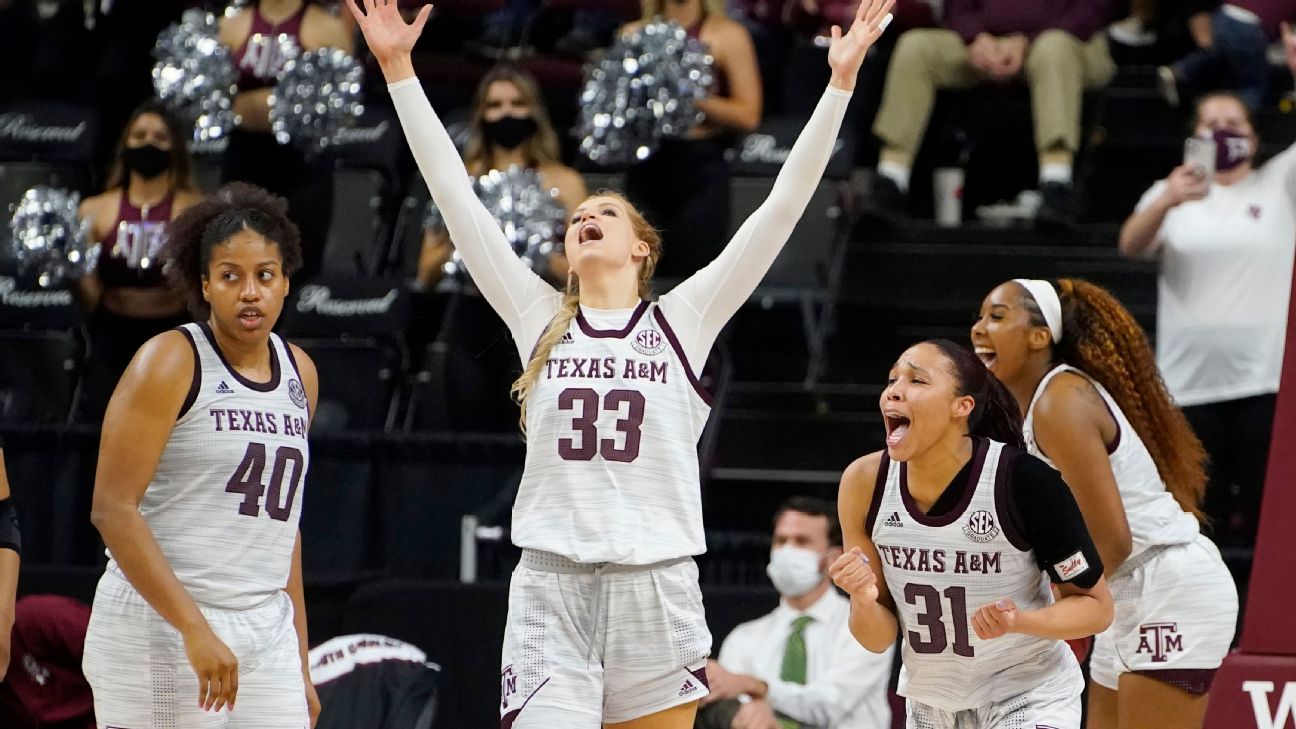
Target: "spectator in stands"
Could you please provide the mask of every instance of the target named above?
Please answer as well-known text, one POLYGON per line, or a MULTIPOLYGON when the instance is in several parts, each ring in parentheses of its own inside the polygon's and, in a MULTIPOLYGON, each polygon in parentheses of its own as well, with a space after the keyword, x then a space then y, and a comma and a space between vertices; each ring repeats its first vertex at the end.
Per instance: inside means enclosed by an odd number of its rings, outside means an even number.
POLYGON ((320 271, 330 223, 333 200, 333 156, 323 152, 307 155, 292 145, 280 145, 270 131, 268 99, 291 52, 285 52, 281 44, 295 46, 298 53, 330 47, 353 52, 352 34, 345 23, 309 0, 256 0, 220 22, 220 41, 231 48, 238 71, 238 92, 233 105, 241 124, 232 132, 223 159, 222 182, 248 181, 289 200, 289 215, 300 230, 305 261, 298 278, 308 279, 320 271))
POLYGON ((89 328, 89 356, 83 376, 78 409, 80 418, 92 423, 100 419, 119 377, 139 347, 150 338, 189 320, 183 297, 163 279, 161 253, 167 225, 175 216, 200 198, 191 176, 191 159, 185 145, 186 133, 160 103, 152 100, 136 108, 118 142, 105 192, 82 201, 79 215, 89 223, 90 239, 101 244, 97 269, 80 280, 77 295, 91 314, 89 328))
POLYGON ((1270 71, 1267 55, 1269 43, 1279 37, 1280 25, 1290 20, 1296 20, 1296 4, 1289 0, 1229 0, 1213 11, 1194 14, 1189 20, 1189 27, 1196 49, 1172 65, 1160 67, 1158 73, 1162 94, 1172 106, 1178 106, 1180 99, 1179 89, 1215 88, 1232 90, 1253 110, 1260 108, 1267 98, 1270 71))
POLYGON ((0 725, 8 729, 92 729, 96 726, 91 689, 81 669, 85 637, 91 613, 89 606, 70 598, 53 595, 26 596, 17 602, 12 634, 12 651, 3 665, 8 667, 8 673, 0 687, 0 725))
MULTIPOLYGON (((1296 233, 1296 146, 1290 147, 1259 168, 1251 163, 1259 142, 1244 100, 1230 93, 1212 93, 1198 100, 1194 134, 1215 139, 1217 150, 1214 178, 1207 178, 1199 166, 1184 164, 1151 187, 1122 228, 1119 244, 1123 255, 1160 262, 1157 323, 1157 362, 1170 392, 1193 426, 1209 456, 1209 481, 1203 509, 1215 523, 1215 540, 1225 546, 1250 546, 1254 544, 1285 342, 1296 233)), ((1288 63, 1296 74, 1296 45, 1289 46, 1288 63)))
POLYGON ((890 65, 882 104, 873 129, 884 145, 879 161, 875 203, 883 209, 903 210, 911 168, 927 126, 937 90, 1024 79, 1030 89, 1039 166, 1039 180, 1044 206, 1039 215, 1046 219, 1069 219, 1072 205, 1072 163, 1080 143, 1081 104, 1084 90, 1104 86, 1116 72, 1103 31, 1107 20, 1106 0, 948 0, 945 4, 944 29, 913 29, 900 37, 890 65))
POLYGON ((701 729, 778 729, 785 726, 812 726, 827 729, 886 729, 892 726, 887 691, 894 651, 878 654, 868 651, 853 638, 848 627, 850 602, 832 587, 826 570, 842 553, 842 535, 835 504, 817 498, 795 497, 782 504, 775 515, 769 575, 783 598, 779 607, 769 614, 736 627, 723 642, 718 661, 708 661, 707 672, 711 693, 705 698, 695 726, 701 729))
POLYGON ((724 154, 736 134, 755 131, 762 117, 762 86, 752 40, 743 26, 725 16, 722 0, 643 0, 643 18, 625 27, 622 32, 630 33, 658 16, 678 23, 708 47, 715 60, 715 83, 710 97, 697 103, 706 118, 684 138, 664 141, 653 157, 630 168, 626 183, 626 194, 654 227, 661 231, 666 252, 657 275, 668 278, 686 277, 712 261, 729 236, 729 170, 724 154))
MULTIPOLYGON (((489 71, 480 82, 474 102, 464 156, 465 167, 473 177, 517 165, 537 170, 544 187, 557 190, 559 203, 570 213, 588 194, 581 174, 561 163, 558 136, 551 123, 536 80, 524 70, 503 64, 489 71)), ((516 406, 508 395, 511 383, 521 371, 504 322, 471 285, 455 292, 454 305, 447 307, 439 338, 448 344, 445 389, 451 426, 463 430, 508 430, 516 427, 516 406)), ((422 292, 432 292, 442 280, 442 267, 452 257, 453 245, 446 230, 425 230, 416 279, 422 292)), ((550 258, 549 279, 564 283, 567 275, 566 259, 559 253, 550 258)), ((415 322, 414 333, 428 329, 425 322, 415 322)))

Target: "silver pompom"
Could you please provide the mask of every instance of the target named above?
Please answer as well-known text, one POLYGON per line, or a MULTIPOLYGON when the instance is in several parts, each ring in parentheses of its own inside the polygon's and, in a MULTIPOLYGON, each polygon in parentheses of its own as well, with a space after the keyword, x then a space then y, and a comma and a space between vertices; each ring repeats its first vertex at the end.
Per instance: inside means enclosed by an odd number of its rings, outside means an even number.
POLYGON ((657 150, 663 138, 683 136, 704 117, 696 108, 696 101, 706 97, 713 80, 713 59, 700 41, 689 37, 684 28, 673 22, 665 22, 658 18, 632 34, 618 39, 599 61, 587 67, 585 83, 580 98, 581 112, 575 131, 582 153, 593 162, 604 165, 622 165, 645 160, 657 150))
POLYGON ((219 42, 217 21, 214 15, 191 9, 184 12, 181 22, 167 27, 159 35, 154 50, 156 62, 152 72, 154 88, 158 96, 183 123, 192 126, 194 151, 212 151, 222 149, 237 120, 232 107, 237 78, 230 49, 219 42))
MULTIPOLYGON (((530 268, 538 272, 544 271, 550 255, 561 250, 561 236, 565 228, 565 210, 559 202, 557 189, 544 189, 539 174, 535 170, 514 165, 504 172, 494 170, 472 181, 477 196, 490 212, 519 257, 530 268)), ((425 229, 444 229, 443 217, 434 203, 430 202, 424 220, 425 229)), ((457 251, 443 266, 443 273, 450 276, 466 277, 467 273, 457 251)))
POLYGON ((269 100, 271 129, 281 144, 292 144, 304 151, 316 151, 329 145, 340 128, 352 122, 363 113, 361 94, 362 66, 349 54, 335 47, 302 53, 300 57, 287 63, 269 100))
POLYGON ((80 278, 94 269, 97 263, 99 246, 88 242, 89 224, 78 217, 79 194, 56 188, 37 186, 27 191, 18 203, 12 205, 13 215, 10 222, 12 254, 18 265, 19 275, 32 276, 41 288, 47 288, 80 278))

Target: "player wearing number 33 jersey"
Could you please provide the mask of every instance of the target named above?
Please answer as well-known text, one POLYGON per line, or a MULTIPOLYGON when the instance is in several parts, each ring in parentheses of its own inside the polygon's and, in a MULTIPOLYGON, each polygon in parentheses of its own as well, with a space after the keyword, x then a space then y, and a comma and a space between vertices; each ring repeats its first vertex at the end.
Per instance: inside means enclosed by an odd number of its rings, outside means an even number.
POLYGON ((207 319, 154 337, 137 353, 111 400, 104 425, 92 516, 108 547, 109 561, 98 587, 86 639, 84 670, 93 691, 98 726, 128 729, 304 729, 318 703, 305 677, 305 627, 298 528, 309 461, 307 434, 317 383, 311 360, 271 331, 287 293, 287 276, 301 264, 296 231, 284 216, 284 202, 250 186, 232 186, 186 210, 172 225, 175 276, 196 305, 198 296, 211 313, 207 319))
POLYGON ((891 0, 862 2, 854 23, 831 44, 831 79, 765 201, 737 231, 717 259, 653 302, 651 277, 662 251, 661 237, 623 195, 601 192, 578 205, 568 223, 563 248, 571 272, 565 291, 557 291, 523 264, 489 212, 474 194, 456 148, 416 80, 409 54, 427 16, 426 11, 408 25, 390 3, 368 2, 350 7, 383 73, 413 155, 473 282, 509 328, 524 368, 514 387, 528 440, 525 467, 513 513, 512 538, 524 551, 511 583, 500 680, 501 727, 585 729, 636 721, 663 729, 691 728, 698 701, 708 693, 704 664, 711 645, 692 556, 705 551, 697 448, 710 408, 698 377, 718 334, 769 270, 812 196, 832 153, 863 56, 883 30, 891 0))
POLYGON ((1021 416, 1010 394, 968 350, 944 339, 912 346, 894 365, 880 404, 888 433, 886 450, 858 459, 843 477, 839 505, 848 551, 829 569, 834 581, 851 595, 851 631, 865 647, 881 653, 901 634, 903 663, 897 692, 907 698, 908 729, 1080 729, 1083 679, 1074 655, 1062 641, 1111 624, 1113 609, 1101 562, 1070 491, 1054 471, 1022 450, 1021 416))

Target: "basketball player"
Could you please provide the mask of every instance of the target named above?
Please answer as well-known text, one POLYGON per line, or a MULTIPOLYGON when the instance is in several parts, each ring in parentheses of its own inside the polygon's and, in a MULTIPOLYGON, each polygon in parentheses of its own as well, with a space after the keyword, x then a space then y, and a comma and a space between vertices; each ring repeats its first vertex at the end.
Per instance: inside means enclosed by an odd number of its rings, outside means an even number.
POLYGON ((851 596, 850 628, 861 644, 877 653, 888 649, 901 629, 903 667, 897 692, 907 698, 909 729, 955 729, 965 727, 1021 727, 1080 728, 1083 679, 1074 656, 1063 641, 1108 627, 1114 611, 1102 564, 1070 491, 1055 472, 1021 450, 1020 418, 1012 397, 969 350, 945 339, 911 346, 894 364, 880 402, 887 432, 886 449, 856 460, 843 475, 838 503, 847 551, 829 570, 834 582, 851 596), (1055 601, 1048 582, 1055 584, 1060 599, 1055 601))
POLYGON ((528 439, 525 469, 513 515, 512 533, 524 556, 512 579, 501 674, 502 727, 655 729, 692 727, 697 701, 706 694, 704 666, 710 643, 692 556, 705 551, 696 446, 709 412, 709 401, 696 376, 721 328, 749 296, 791 233, 828 161, 865 52, 880 35, 891 0, 864 2, 847 34, 835 28, 829 55, 831 83, 789 156, 769 198, 742 227, 717 260, 654 303, 647 299, 661 239, 623 196, 599 194, 577 205, 564 240, 572 272, 566 294, 557 292, 521 263, 471 188, 457 152, 415 79, 409 53, 426 20, 428 7, 408 26, 390 0, 365 0, 366 14, 352 7, 368 45, 381 65, 411 148, 460 253, 479 289, 509 327, 525 370, 514 386, 528 439))
POLYGON ((21 550, 21 538, 16 511, 12 500, 4 462, 3 439, 0 437, 0 683, 4 680, 9 665, 12 628, 15 620, 16 596, 21 550))
POLYGON ((169 273, 196 313, 210 309, 204 320, 157 335, 137 352, 109 403, 103 427, 92 515, 111 557, 96 592, 83 663, 100 725, 133 729, 300 729, 314 722, 319 706, 309 679, 298 523, 309 456, 306 435, 318 388, 315 366, 304 352, 271 333, 288 292, 288 278, 302 262, 297 229, 287 220, 285 201, 247 184, 232 184, 183 212, 170 226, 167 256, 173 261, 169 273))
POLYGON ((1156 367, 1154 355, 1136 321, 1108 292, 1087 282, 1064 278, 1056 282, 1018 279, 1001 284, 986 297, 970 334, 978 355, 1011 392, 1025 415, 1024 438, 1029 451, 1060 471, 1085 516, 1110 579, 1116 606, 1115 624, 1097 638, 1090 668, 1089 727, 1102 729, 1167 726, 1189 728, 1202 726, 1211 679, 1228 650, 1237 624, 1238 599, 1234 583, 1214 544, 1200 533, 1200 501, 1206 485, 1203 450, 1183 414, 1173 405, 1156 367))

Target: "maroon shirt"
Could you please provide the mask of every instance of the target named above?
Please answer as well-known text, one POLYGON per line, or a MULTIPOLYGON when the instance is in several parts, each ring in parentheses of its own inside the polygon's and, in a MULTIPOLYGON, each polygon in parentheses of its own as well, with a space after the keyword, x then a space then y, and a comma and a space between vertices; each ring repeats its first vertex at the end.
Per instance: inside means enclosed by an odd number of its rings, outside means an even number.
POLYGON ((1047 30, 1056 29, 1065 31, 1083 41, 1089 40, 1093 34, 1104 28, 1111 20, 1108 0, 947 0, 945 7, 945 26, 956 32, 969 44, 982 32, 997 36, 1021 33, 1032 39, 1047 30))
POLYGON ((16 604, 9 667, 4 682, 0 684, 0 726, 6 729, 87 728, 95 727, 92 692, 81 670, 85 637, 91 611, 90 607, 70 598, 52 595, 35 595, 22 598, 16 604))

